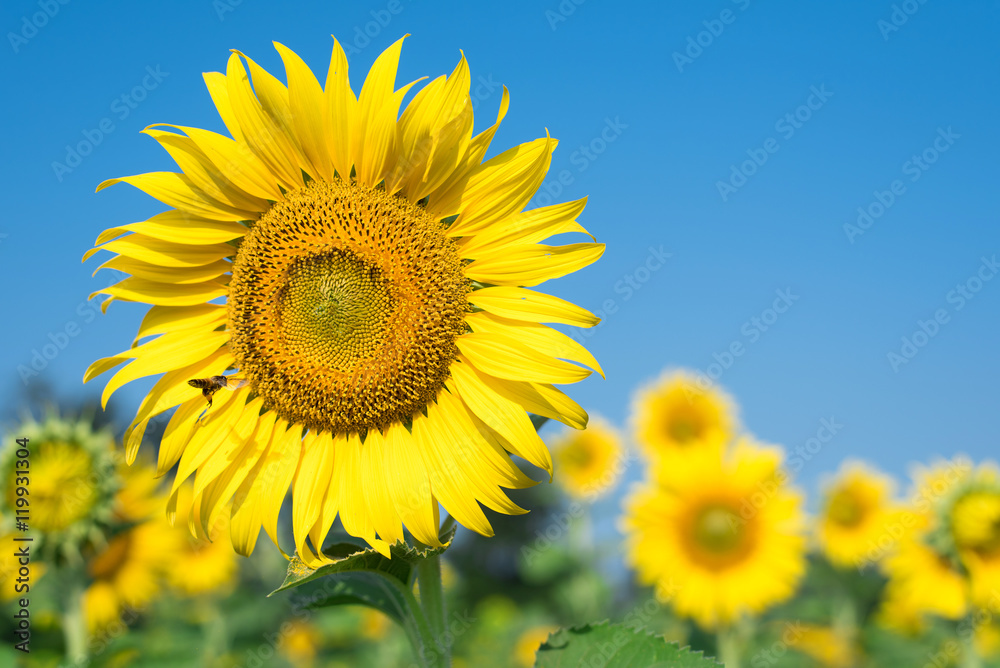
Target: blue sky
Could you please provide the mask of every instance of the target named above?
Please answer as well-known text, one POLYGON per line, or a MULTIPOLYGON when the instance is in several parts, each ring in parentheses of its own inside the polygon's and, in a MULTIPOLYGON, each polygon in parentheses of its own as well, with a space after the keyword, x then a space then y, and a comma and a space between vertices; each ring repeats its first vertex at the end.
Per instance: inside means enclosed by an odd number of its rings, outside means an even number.
MULTIPOLYGON (((0 63, 6 87, 3 181, 7 195, 0 236, 6 324, 1 333, 4 405, 15 406, 31 384, 49 383, 65 398, 101 389, 79 384, 89 362, 128 347, 144 308, 118 302, 103 316, 86 296, 111 281, 79 258, 104 228, 145 219, 163 206, 125 185, 94 195, 96 184, 109 177, 174 168, 167 154, 139 131, 149 124, 167 122, 223 130, 202 83, 201 72, 222 70, 232 47, 284 77, 271 40, 283 42, 323 74, 334 34, 348 45, 355 89, 379 52, 407 32, 398 82, 450 72, 463 49, 472 68, 477 128, 493 122, 504 83, 511 91, 511 109, 493 144, 494 152, 550 132, 561 141, 537 204, 589 196, 581 222, 608 246, 597 265, 547 286, 550 291, 607 316, 586 340, 608 373, 569 390, 582 404, 620 424, 627 420, 632 391, 667 367, 686 367, 712 374, 739 401, 744 425, 762 440, 799 448, 830 418, 843 426, 798 473, 808 487, 848 456, 861 456, 898 475, 912 462, 963 451, 978 459, 995 454, 1000 423, 997 344, 1000 279, 992 280, 1000 245, 997 179, 1000 44, 995 38, 998 2, 764 2, 749 0, 685 3, 511 2, 490 6, 404 0, 345 3, 284 3, 228 0, 169 3, 95 3, 6 1, 0 11, 0 63), (50 356, 37 376, 19 375, 48 344, 50 356)), ((113 399, 123 416, 133 412, 147 383, 135 383, 113 399)))

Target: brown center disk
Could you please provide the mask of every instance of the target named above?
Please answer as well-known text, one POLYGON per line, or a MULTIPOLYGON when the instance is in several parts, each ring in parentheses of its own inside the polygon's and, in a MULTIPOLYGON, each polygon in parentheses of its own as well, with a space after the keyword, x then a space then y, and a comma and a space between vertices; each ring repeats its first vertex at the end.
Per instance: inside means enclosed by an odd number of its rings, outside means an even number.
POLYGON ((247 234, 235 259, 229 297, 230 344, 242 372, 269 407, 287 420, 338 433, 364 431, 409 419, 426 406, 443 386, 458 352, 454 339, 464 332, 470 286, 454 243, 444 235, 444 227, 421 208, 386 192, 345 183, 314 181, 269 209, 247 234))

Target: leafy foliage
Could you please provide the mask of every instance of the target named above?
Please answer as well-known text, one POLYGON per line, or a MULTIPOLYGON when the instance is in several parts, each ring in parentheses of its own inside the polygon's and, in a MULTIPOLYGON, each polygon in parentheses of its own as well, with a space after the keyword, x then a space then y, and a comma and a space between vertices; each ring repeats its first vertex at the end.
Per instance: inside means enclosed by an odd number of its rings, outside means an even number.
POLYGON ((669 643, 661 637, 649 634, 624 625, 604 622, 562 629, 552 634, 538 650, 535 668, 575 668, 582 665, 591 668, 629 668, 637 666, 652 668, 712 668, 722 665, 717 662, 687 648, 681 648, 675 643, 669 643))

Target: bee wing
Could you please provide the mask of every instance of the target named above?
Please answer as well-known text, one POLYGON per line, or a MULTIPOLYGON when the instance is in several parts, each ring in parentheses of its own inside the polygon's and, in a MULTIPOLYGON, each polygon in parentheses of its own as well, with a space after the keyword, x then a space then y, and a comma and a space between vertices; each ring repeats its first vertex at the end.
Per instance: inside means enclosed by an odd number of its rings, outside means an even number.
POLYGON ((225 387, 228 390, 233 391, 240 388, 245 386, 250 382, 246 379, 238 379, 228 378, 225 387))

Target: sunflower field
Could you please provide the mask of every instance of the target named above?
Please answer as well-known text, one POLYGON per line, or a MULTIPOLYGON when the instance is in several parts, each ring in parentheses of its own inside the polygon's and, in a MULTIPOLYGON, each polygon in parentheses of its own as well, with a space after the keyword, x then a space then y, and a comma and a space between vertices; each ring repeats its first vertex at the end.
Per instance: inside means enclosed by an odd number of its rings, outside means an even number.
POLYGON ((995 82, 996 41, 983 29, 1000 16, 995 2, 949 8, 915 0, 883 7, 760 7, 752 0, 674 7, 632 1, 613 8, 576 0, 495 8, 392 0, 360 9, 228 1, 120 8, 112 15, 54 0, 9 9, 12 90, 20 90, 11 137, 11 233, 0 232, 12 304, 6 344, 15 389, 0 418, 0 666, 58 667, 753 668, 1000 667, 1000 482, 996 336, 996 207, 983 173, 995 163, 997 102, 968 82, 995 82), (26 164, 65 121, 88 123, 51 164, 46 186, 26 164), (88 106, 86 89, 122 79, 122 56, 153 58, 105 108, 88 106), (73 80, 47 87, 37 83, 58 64, 73 80), (920 144, 899 141, 920 120, 920 144), (561 129, 571 136, 568 152, 556 153, 561 129))

